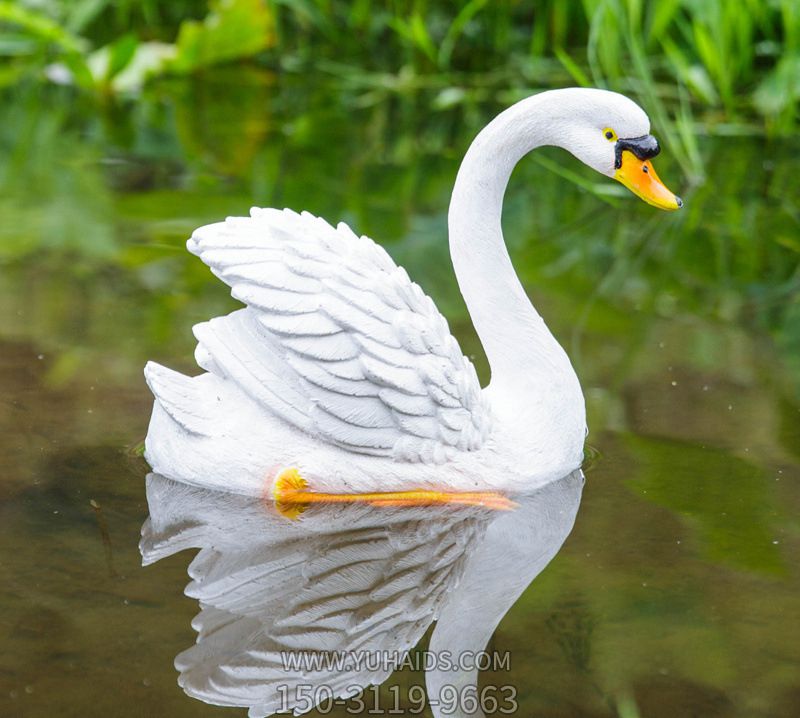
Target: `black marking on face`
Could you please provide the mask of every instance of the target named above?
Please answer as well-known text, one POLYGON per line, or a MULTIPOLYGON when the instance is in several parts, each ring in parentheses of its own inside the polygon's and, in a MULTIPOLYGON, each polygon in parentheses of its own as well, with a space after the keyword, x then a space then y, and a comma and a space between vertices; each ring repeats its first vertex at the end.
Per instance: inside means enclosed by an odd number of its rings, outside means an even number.
POLYGON ((654 136, 650 135, 633 138, 619 138, 615 144, 615 168, 618 169, 622 166, 622 152, 626 150, 630 151, 639 159, 643 161, 651 158, 659 154, 660 150, 658 142, 654 136))

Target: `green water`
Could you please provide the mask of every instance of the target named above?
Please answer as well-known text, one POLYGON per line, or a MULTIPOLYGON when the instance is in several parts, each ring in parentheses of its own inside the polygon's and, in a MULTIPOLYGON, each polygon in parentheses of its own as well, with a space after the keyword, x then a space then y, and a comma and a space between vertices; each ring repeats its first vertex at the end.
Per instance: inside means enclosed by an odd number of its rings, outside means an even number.
MULTIPOLYGON (((194 227, 257 204, 310 210, 379 240, 435 300, 485 380, 486 366, 449 266, 445 236, 449 192, 462 152, 498 106, 431 107, 428 96, 357 95, 314 75, 299 82, 239 69, 157 86, 133 104, 88 105, 52 88, 19 89, 0 109, 0 716, 244 716, 243 711, 206 706, 185 696, 176 684, 173 657, 195 640, 189 622, 198 607, 182 595, 189 555, 179 555, 142 570, 136 542, 147 510, 144 494, 145 463, 134 450, 146 432, 151 400, 140 373, 147 358, 192 373, 192 324, 236 307, 225 289, 183 245, 194 227)), ((656 163, 661 178, 687 202, 681 214, 660 213, 619 192, 559 151, 544 149, 518 167, 506 200, 505 229, 515 264, 535 303, 572 358, 586 393, 593 454, 576 527, 560 554, 507 615, 492 641, 495 650, 512 651, 511 670, 501 678, 517 687, 521 716, 791 717, 800 703, 800 272, 799 143, 700 136, 707 178, 700 186, 686 187, 667 149, 656 163), (552 171, 551 164, 575 174, 585 189, 552 171)), ((420 675, 399 675, 388 684, 419 682, 420 675)))

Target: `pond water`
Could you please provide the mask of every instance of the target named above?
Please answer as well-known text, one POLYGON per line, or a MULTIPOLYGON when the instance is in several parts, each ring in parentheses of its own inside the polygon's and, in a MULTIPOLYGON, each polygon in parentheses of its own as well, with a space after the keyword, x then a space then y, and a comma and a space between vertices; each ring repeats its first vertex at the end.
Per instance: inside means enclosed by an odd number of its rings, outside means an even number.
MULTIPOLYGON (((453 277, 445 242, 447 202, 460 157, 476 130, 500 108, 491 103, 446 107, 424 94, 360 93, 319 76, 290 80, 253 70, 216 72, 198 80, 161 83, 132 103, 92 105, 54 88, 20 88, 0 109, 0 577, 0 716, 243 716, 242 709, 213 707, 186 696, 177 684, 173 658, 193 644, 196 601, 183 595, 190 553, 178 553, 143 569, 137 543, 148 512, 145 488, 146 465, 139 452, 153 402, 141 375, 148 358, 193 374, 191 325, 237 307, 224 288, 184 246, 194 227, 260 205, 309 210, 376 238, 435 300, 464 349, 487 379, 486 365, 453 277)), ((796 171, 799 143, 720 136, 700 139, 707 178, 687 188, 668 146, 656 162, 661 178, 685 199, 685 210, 668 216, 616 191, 557 150, 542 150, 517 168, 506 201, 505 230, 515 265, 534 302, 573 360, 586 394, 591 458, 576 525, 560 552, 506 614, 489 643, 493 651, 510 653, 510 666, 481 678, 482 685, 514 685, 521 716, 794 717, 800 700, 800 218, 800 179, 796 171), (554 163, 575 174, 581 186, 551 171, 554 163)), ((380 694, 422 683, 422 672, 404 669, 385 682, 380 694)), ((339 706, 330 714, 351 716, 353 708, 339 706)))

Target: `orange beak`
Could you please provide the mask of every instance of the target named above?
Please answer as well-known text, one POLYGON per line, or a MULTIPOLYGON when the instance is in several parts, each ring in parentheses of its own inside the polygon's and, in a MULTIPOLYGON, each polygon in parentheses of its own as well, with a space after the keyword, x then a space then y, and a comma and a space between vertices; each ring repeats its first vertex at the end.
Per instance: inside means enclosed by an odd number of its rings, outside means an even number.
POLYGON ((652 206, 666 210, 677 210, 683 206, 682 200, 668 189, 661 181, 655 171, 650 160, 642 160, 636 157, 632 152, 626 150, 621 153, 621 167, 615 171, 614 177, 636 195, 652 206))

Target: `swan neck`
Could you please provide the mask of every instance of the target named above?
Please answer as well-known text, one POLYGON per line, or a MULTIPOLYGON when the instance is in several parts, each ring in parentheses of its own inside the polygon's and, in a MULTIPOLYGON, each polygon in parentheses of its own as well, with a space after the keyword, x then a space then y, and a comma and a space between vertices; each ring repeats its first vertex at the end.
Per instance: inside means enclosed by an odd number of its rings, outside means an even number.
POLYGON ((468 150, 458 173, 449 210, 449 233, 451 254, 459 286, 490 364, 493 388, 506 386, 515 392, 534 383, 541 389, 541 384, 556 375, 566 373, 574 375, 568 359, 533 306, 515 272, 504 241, 501 223, 503 199, 513 168, 524 155, 542 145, 561 143, 554 130, 560 123, 549 121, 546 97, 549 93, 543 93, 518 103, 502 113, 481 131, 468 150))

